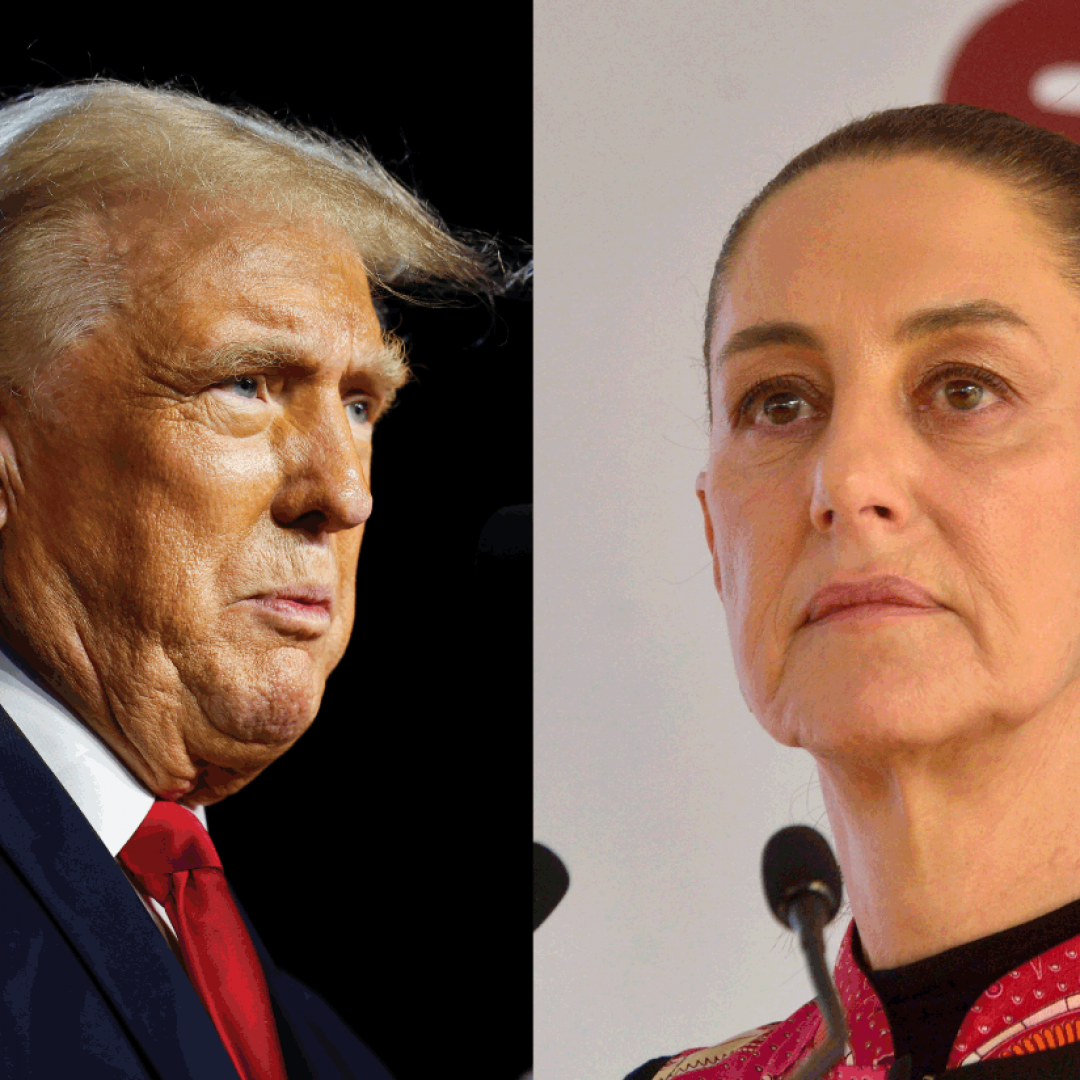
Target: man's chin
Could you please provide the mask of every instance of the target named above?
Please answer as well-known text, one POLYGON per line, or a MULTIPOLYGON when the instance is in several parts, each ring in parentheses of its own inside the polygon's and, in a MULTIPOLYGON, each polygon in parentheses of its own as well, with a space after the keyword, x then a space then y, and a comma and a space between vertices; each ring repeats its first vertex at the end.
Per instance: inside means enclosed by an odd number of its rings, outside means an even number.
POLYGON ((250 771, 239 772, 208 763, 202 763, 193 789, 177 801, 189 807, 214 805, 243 788, 261 772, 264 767, 250 771))
POLYGON ((205 748, 198 745, 202 740, 196 732, 186 732, 192 750, 211 761, 230 767, 241 767, 249 754, 258 762, 265 751, 272 758, 292 745, 310 726, 317 714, 325 687, 325 674, 318 663, 303 649, 281 649, 242 665, 215 665, 202 673, 203 678, 186 680, 202 715, 211 730, 202 729, 207 741, 205 748))
POLYGON ((267 753, 273 758, 293 744, 311 725, 319 708, 319 699, 313 695, 299 694, 288 700, 244 702, 247 707, 237 706, 208 710, 206 714, 216 734, 222 738, 211 738, 211 744, 217 751, 208 755, 229 765, 234 754, 238 765, 250 756, 257 760, 267 753))
POLYGON ((265 718, 240 718, 233 716, 219 722, 211 731, 202 733, 204 738, 188 740, 188 749, 195 776, 190 788, 181 795, 180 802, 191 805, 211 805, 241 789, 286 752, 309 727, 314 717, 314 712, 309 716, 277 717, 270 721, 265 718))
POLYGON ((311 726, 319 709, 323 686, 322 682, 277 680, 271 684, 209 689, 198 695, 200 709, 184 726, 183 737, 187 755, 195 772, 193 786, 183 794, 181 801, 192 804, 210 805, 238 791, 290 748, 311 726))

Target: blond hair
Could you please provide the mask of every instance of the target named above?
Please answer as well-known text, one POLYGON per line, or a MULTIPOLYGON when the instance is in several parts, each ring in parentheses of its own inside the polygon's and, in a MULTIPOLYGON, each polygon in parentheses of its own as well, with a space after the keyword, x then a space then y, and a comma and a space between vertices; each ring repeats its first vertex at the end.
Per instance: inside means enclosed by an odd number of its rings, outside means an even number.
POLYGON ((493 290, 495 262, 486 249, 450 233, 433 210, 396 180, 363 147, 292 122, 288 127, 253 107, 227 108, 180 89, 136 85, 109 79, 93 79, 25 93, 0 107, 0 386, 28 385, 52 362, 119 308, 128 290, 127 267, 110 234, 109 203, 156 194, 177 205, 242 205, 291 222, 324 222, 346 233, 364 263, 374 294, 406 295, 414 302, 437 303, 449 293, 465 291, 483 297, 493 290))

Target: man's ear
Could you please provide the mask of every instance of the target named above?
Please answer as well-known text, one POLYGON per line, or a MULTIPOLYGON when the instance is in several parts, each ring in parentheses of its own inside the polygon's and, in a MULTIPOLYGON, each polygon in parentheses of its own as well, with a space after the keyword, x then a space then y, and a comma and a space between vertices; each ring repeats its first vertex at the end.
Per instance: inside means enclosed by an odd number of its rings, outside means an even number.
POLYGON ((697 476, 696 487, 697 496, 703 512, 705 532, 708 547, 712 557, 714 582, 716 590, 722 602, 723 598, 722 583, 719 562, 716 551, 714 532, 706 494, 706 486, 707 476, 704 470, 697 476))
POLYGON ((11 393, 0 388, 0 531, 6 525, 11 511, 12 485, 18 478, 18 466, 11 431, 13 404, 11 393))

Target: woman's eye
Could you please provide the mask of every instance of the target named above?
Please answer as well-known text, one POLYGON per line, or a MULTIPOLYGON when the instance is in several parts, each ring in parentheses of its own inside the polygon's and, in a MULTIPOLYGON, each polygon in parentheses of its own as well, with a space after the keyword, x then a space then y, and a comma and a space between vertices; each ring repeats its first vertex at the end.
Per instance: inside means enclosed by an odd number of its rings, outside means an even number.
MULTIPOLYGON (((929 392, 931 406, 955 414, 983 412, 997 401, 1009 399, 1008 385, 991 371, 959 365, 950 365, 933 373, 924 385, 923 393, 929 392)), ((738 405, 737 414, 741 421, 755 427, 784 427, 806 418, 812 405, 805 391, 781 379, 767 379, 750 390, 738 405)))
POLYGON ((979 406, 987 404, 986 395, 1000 399, 1009 395, 1009 389, 1002 380, 992 373, 979 370, 970 374, 953 370, 946 370, 939 378, 934 389, 934 396, 942 396, 950 413, 976 413, 983 410, 979 406), (956 378, 959 374, 964 378, 956 378))
POLYGON ((772 426, 780 426, 788 424, 799 418, 801 404, 805 404, 805 400, 800 394, 790 391, 774 394, 765 399, 762 405, 762 412, 772 426))
POLYGON ((972 382, 962 381, 954 381, 941 387, 950 405, 961 411, 969 411, 977 407, 981 402, 984 392, 984 388, 972 382))
POLYGON ((802 406, 810 407, 804 393, 777 379, 766 380, 750 390, 738 405, 738 417, 754 426, 787 426, 802 416, 802 406), (759 425, 757 421, 759 416, 764 417, 764 425, 759 425))

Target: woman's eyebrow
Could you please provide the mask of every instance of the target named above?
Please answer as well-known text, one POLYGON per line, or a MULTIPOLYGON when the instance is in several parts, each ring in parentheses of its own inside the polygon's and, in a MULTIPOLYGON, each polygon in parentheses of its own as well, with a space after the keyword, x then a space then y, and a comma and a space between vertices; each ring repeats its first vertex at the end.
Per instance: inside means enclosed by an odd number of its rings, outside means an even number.
POLYGON ((901 321, 894 336, 897 342, 906 342, 927 335, 953 329, 978 326, 997 326, 1022 328, 1039 340, 1039 335, 1027 320, 1014 310, 996 301, 985 299, 972 301, 921 310, 906 317, 901 321))
POLYGON ((716 365, 721 365, 732 356, 774 344, 805 347, 823 351, 824 346, 820 338, 812 331, 801 324, 789 321, 771 321, 756 324, 733 333, 719 353, 716 365))
MULTIPOLYGON (((1040 340, 1038 334, 1028 321, 1012 309, 996 301, 982 299, 920 310, 902 319, 893 335, 896 342, 908 342, 923 336, 959 328, 979 326, 1006 326, 1024 329, 1040 340)), ((803 324, 791 321, 779 320, 758 323, 733 333, 718 355, 718 365, 735 355, 771 345, 797 346, 822 351, 826 349, 820 336, 803 324)))

